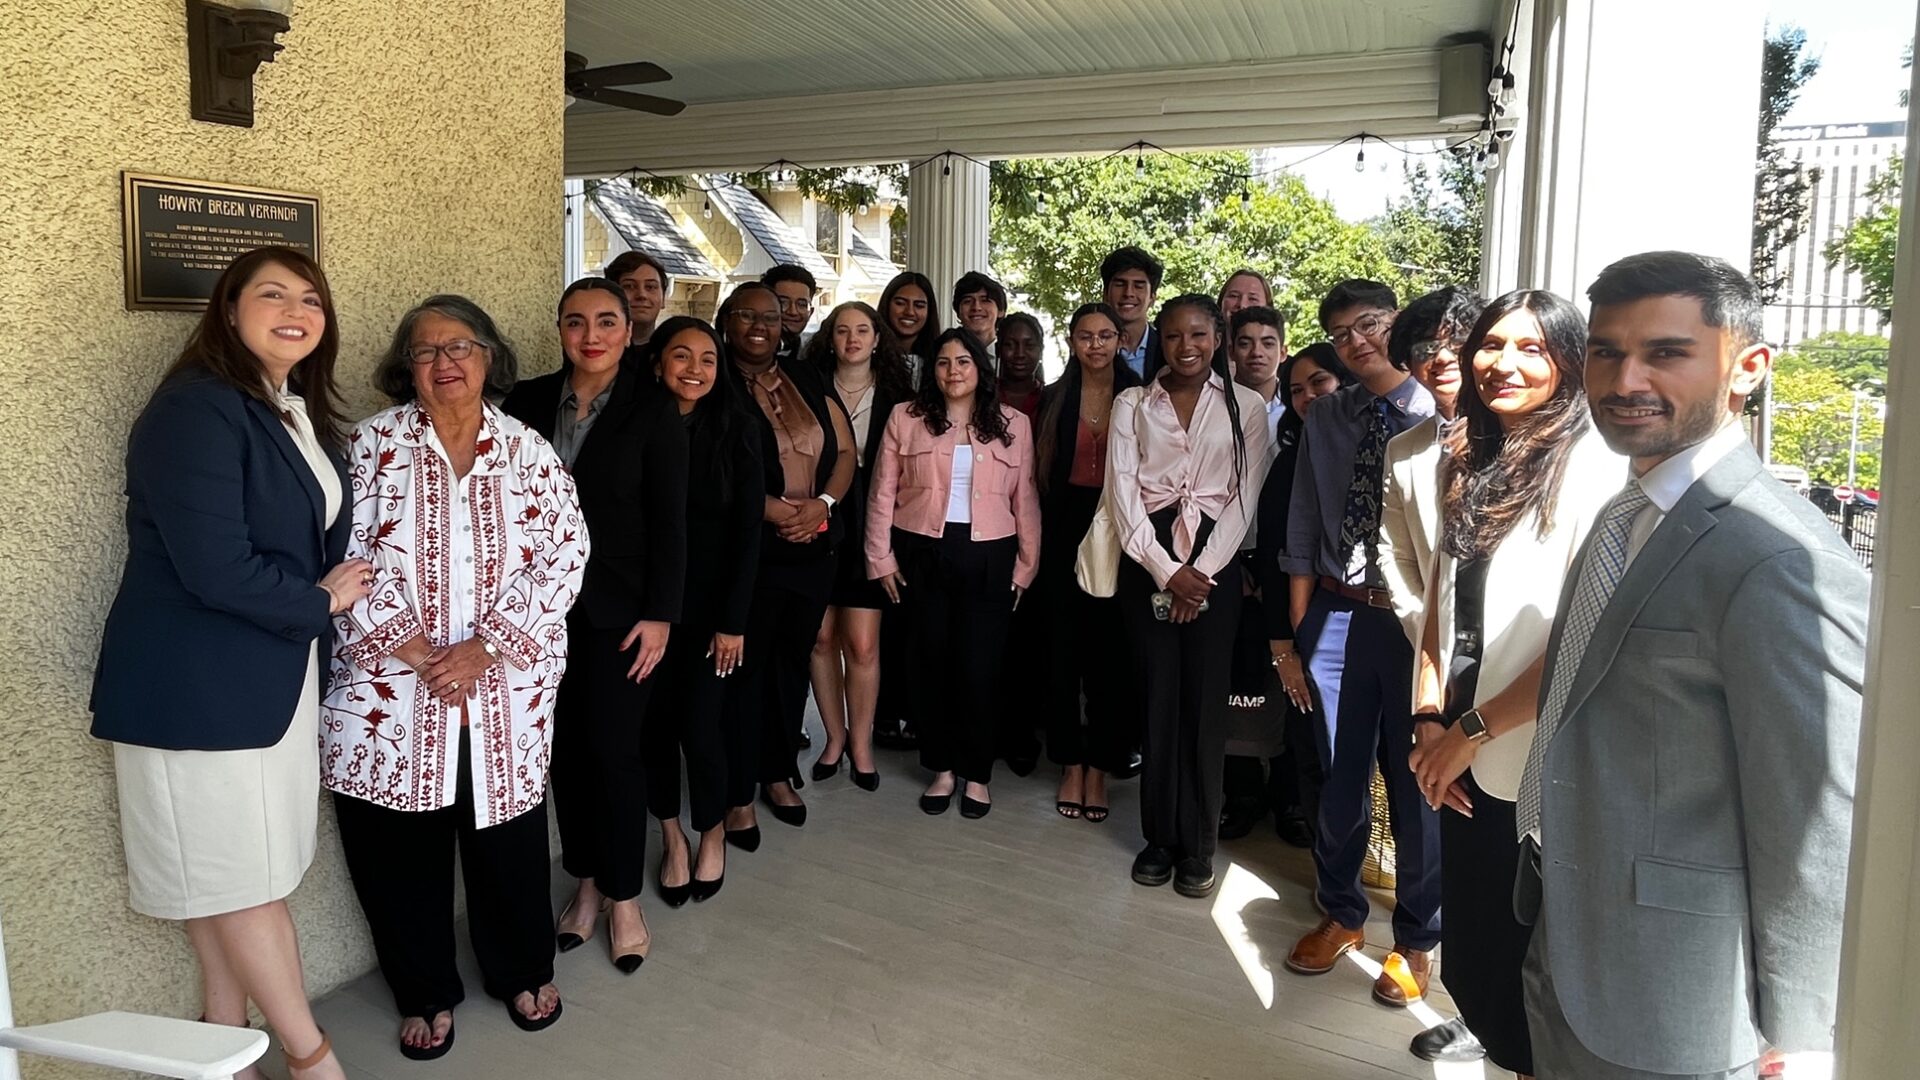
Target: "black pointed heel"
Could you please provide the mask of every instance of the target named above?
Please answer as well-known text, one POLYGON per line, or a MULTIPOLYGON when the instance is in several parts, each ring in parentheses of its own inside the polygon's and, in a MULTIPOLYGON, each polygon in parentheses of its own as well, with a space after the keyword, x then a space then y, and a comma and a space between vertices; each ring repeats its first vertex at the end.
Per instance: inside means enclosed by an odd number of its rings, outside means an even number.
POLYGON ((768 793, 763 790, 761 800, 777 820, 790 826, 803 827, 807 819, 807 807, 804 803, 791 806, 783 805, 774 801, 768 793))
POLYGON ((862 772, 854 768, 851 772, 853 781, 857 787, 868 792, 876 791, 880 781, 880 775, 877 770, 868 772, 862 772))
POLYGON ((672 908, 678 908, 685 905, 693 892, 698 879, 694 879, 690 883, 677 886, 669 886, 662 880, 657 881, 657 893, 660 900, 672 908))
POLYGON ((749 853, 757 851, 761 845, 762 835, 759 826, 755 825, 745 829, 735 830, 725 830, 724 841, 749 853))
POLYGON ((697 903, 710 899, 720 891, 724 882, 724 872, 721 876, 710 881, 693 878, 691 882, 691 899, 697 903))
POLYGON ((841 760, 828 764, 822 760, 818 760, 811 766, 810 773, 811 779, 815 782, 822 782, 838 774, 845 757, 844 752, 841 760))

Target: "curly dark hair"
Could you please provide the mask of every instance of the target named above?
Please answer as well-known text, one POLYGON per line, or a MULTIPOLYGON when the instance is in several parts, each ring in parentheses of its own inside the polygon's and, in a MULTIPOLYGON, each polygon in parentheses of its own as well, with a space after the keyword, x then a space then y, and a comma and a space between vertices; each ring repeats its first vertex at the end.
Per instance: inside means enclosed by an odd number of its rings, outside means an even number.
POLYGON ((905 401, 913 396, 912 376, 904 356, 875 308, 861 301, 850 301, 834 306, 810 340, 805 353, 803 365, 818 371, 826 380, 831 380, 837 369, 838 359, 834 348, 833 335, 839 319, 850 312, 865 316, 875 328, 876 340, 871 362, 876 388, 884 392, 888 400, 905 401))
POLYGON ((1012 445, 1012 435, 998 399, 996 375, 983 347, 975 336, 959 327, 942 332, 934 341, 932 354, 924 358, 927 367, 917 392, 909 407, 909 415, 922 418, 933 435, 943 435, 953 426, 948 419, 946 398, 936 374, 939 353, 951 342, 958 342, 965 348, 976 370, 978 379, 969 425, 970 431, 983 443, 998 439, 1004 447, 1012 445))

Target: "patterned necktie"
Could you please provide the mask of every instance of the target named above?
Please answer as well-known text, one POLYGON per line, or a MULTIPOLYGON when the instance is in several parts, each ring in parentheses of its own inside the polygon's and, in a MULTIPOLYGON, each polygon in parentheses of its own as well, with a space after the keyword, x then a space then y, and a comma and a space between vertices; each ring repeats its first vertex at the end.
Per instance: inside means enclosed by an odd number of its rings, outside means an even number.
POLYGON ((1636 480, 1631 482, 1606 506, 1599 520, 1567 612, 1559 647, 1553 659, 1553 675, 1527 758, 1518 797, 1517 830, 1520 840, 1538 831, 1541 811, 1541 781, 1545 750, 1561 722, 1573 682, 1596 627, 1626 569, 1631 528, 1635 517, 1650 501, 1636 480))
POLYGON ((1351 568, 1355 547, 1364 543, 1366 549, 1366 582, 1371 585, 1379 575, 1377 547, 1383 489, 1384 452, 1390 436, 1386 399, 1375 397, 1369 409, 1368 425, 1358 444, 1354 460, 1350 485, 1341 525, 1341 558, 1343 567, 1351 568))

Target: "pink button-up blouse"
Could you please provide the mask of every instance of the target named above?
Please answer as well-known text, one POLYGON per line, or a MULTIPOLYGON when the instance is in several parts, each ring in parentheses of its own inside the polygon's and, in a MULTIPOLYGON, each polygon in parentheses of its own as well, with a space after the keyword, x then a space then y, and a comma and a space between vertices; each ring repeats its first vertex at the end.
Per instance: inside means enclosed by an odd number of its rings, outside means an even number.
MULTIPOLYGON (((920 535, 939 538, 945 527, 955 445, 972 430, 953 425, 944 435, 933 435, 923 418, 909 414, 910 403, 901 403, 888 417, 869 492, 865 549, 870 575, 877 580, 897 571, 890 530, 896 527, 920 535)), ((1033 476, 1033 442, 1029 420, 1015 409, 1001 405, 1012 443, 972 441, 971 539, 984 542, 1016 535, 1018 544, 1013 583, 1024 590, 1036 575, 1040 541, 1040 508, 1033 476)))
POLYGON ((1233 559, 1254 519, 1271 452, 1264 400, 1257 392, 1212 374, 1200 395, 1189 426, 1183 429, 1173 403, 1162 385, 1165 369, 1147 386, 1123 392, 1114 401, 1108 448, 1108 487, 1115 523, 1124 552, 1148 571, 1162 590, 1176 571, 1188 562, 1210 579, 1233 559), (1234 482, 1234 444, 1225 393, 1235 393, 1241 421, 1245 467, 1238 486, 1234 482), (1149 515, 1170 506, 1178 507, 1171 554, 1159 543, 1149 515), (1216 521, 1205 547, 1195 555, 1194 543, 1203 515, 1216 521))

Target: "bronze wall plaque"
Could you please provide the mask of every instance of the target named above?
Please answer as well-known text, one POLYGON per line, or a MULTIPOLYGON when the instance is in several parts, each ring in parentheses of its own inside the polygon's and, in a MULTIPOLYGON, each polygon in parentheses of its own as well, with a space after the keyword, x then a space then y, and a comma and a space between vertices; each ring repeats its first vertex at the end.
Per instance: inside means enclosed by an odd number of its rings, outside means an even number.
POLYGON ((321 260, 320 198, 316 195, 123 172, 123 215, 127 310, 203 310, 218 277, 236 256, 258 247, 277 243, 321 260))

